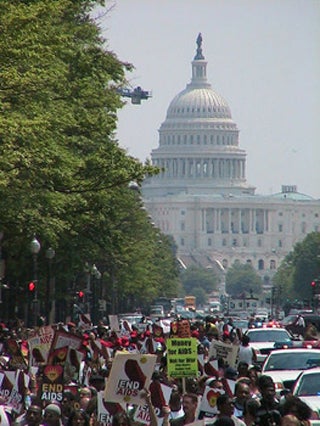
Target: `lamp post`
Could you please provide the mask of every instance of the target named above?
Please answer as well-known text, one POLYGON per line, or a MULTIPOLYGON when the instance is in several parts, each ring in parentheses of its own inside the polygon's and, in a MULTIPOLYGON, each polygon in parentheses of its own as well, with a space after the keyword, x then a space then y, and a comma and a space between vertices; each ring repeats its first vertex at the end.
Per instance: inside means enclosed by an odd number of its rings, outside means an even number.
POLYGON ((46 314, 48 317, 48 323, 51 324, 55 323, 55 278, 52 274, 52 262, 55 256, 55 250, 51 247, 49 247, 46 251, 46 257, 48 260, 48 270, 47 293, 48 296, 47 301, 47 305, 46 314))
POLYGON ((38 269, 37 258, 39 251, 40 253, 41 246, 40 242, 39 242, 35 236, 34 236, 30 244, 30 250, 32 254, 33 258, 33 279, 35 286, 33 302, 34 326, 37 322, 37 317, 39 313, 38 289, 38 269))
POLYGON ((97 321, 97 298, 98 294, 97 289, 97 281, 101 279, 101 273, 98 269, 95 264, 93 264, 91 270, 91 274, 93 278, 93 288, 92 307, 92 320, 95 325, 97 321))
POLYGON ((96 280, 102 279, 101 278, 101 273, 98 269, 95 264, 89 265, 86 261, 85 267, 85 271, 87 275, 86 297, 87 299, 87 311, 91 316, 93 323, 95 323, 96 319, 96 309, 97 297, 96 280), (93 278, 92 283, 92 289, 91 286, 91 278, 93 278))

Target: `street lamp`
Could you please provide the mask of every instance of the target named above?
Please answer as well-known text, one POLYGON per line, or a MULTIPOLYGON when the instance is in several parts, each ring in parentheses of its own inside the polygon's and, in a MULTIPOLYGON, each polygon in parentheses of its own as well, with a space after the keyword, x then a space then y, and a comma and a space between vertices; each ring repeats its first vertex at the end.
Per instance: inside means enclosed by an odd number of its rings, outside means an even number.
POLYGON ((96 319, 97 290, 96 287, 96 280, 100 280, 102 275, 95 264, 92 264, 91 268, 90 266, 86 261, 85 267, 85 271, 87 275, 87 285, 86 289, 87 305, 87 311, 90 315, 91 313, 93 323, 95 323, 96 319), (94 279, 92 281, 93 285, 91 290, 91 277, 94 279))
POLYGON ((48 260, 48 271, 47 292, 48 297, 47 300, 47 309, 46 309, 48 317, 48 323, 52 325, 55 321, 55 277, 52 276, 52 262, 55 256, 55 250, 51 247, 49 247, 46 251, 46 257, 48 260))
POLYGON ((40 242, 39 242, 35 236, 34 236, 30 244, 30 250, 32 254, 33 258, 33 280, 35 284, 34 297, 33 302, 34 324, 35 326, 37 322, 37 317, 39 313, 38 291, 37 289, 38 287, 38 271, 37 258, 39 251, 40 253, 41 246, 40 242))
POLYGON ((92 320, 94 324, 96 323, 97 319, 97 313, 96 315, 97 307, 97 281, 101 279, 101 273, 98 269, 95 264, 93 264, 91 270, 91 274, 93 278, 93 288, 92 307, 92 320))

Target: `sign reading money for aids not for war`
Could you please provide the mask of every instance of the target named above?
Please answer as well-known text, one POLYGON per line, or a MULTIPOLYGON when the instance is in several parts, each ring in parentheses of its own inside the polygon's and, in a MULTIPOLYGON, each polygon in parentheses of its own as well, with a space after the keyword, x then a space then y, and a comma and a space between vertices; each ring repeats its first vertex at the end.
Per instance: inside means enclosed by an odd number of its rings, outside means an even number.
POLYGON ((108 378, 105 390, 104 401, 111 402, 142 404, 146 402, 141 396, 143 389, 148 389, 150 384, 151 378, 155 368, 156 360, 156 355, 144 354, 129 354, 117 352, 113 362, 109 377, 108 378))
POLYGON ((168 375, 175 378, 186 377, 197 377, 198 371, 197 339, 193 338, 171 338, 167 340, 167 361, 168 375))

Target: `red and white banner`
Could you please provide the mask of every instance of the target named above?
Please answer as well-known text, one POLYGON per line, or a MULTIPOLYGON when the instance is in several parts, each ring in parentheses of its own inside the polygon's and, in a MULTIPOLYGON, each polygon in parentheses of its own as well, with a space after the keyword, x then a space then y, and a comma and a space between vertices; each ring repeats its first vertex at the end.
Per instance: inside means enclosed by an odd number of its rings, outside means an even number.
POLYGON ((134 354, 117 352, 113 362, 109 377, 106 384, 104 401, 109 402, 130 403, 132 404, 142 405, 146 402, 141 396, 141 390, 149 388, 151 377, 154 371, 157 357, 155 355, 141 354, 134 354))

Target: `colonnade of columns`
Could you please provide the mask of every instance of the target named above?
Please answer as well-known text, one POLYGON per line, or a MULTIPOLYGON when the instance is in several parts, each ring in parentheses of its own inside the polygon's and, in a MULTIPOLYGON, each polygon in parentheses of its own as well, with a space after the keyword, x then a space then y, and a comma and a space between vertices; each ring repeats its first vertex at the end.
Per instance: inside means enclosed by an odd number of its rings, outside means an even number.
POLYGON ((202 209, 202 231, 209 233, 231 233, 236 234, 241 233, 245 234, 252 233, 256 233, 261 234, 269 231, 269 211, 265 209, 239 208, 209 208, 207 209, 202 209))
POLYGON ((210 159, 206 158, 202 159, 188 158, 170 158, 168 159, 154 159, 153 164, 158 167, 163 169, 165 171, 158 175, 158 179, 171 177, 180 178, 206 178, 210 177, 217 178, 245 179, 245 159, 210 159))

